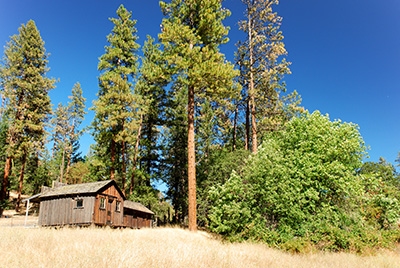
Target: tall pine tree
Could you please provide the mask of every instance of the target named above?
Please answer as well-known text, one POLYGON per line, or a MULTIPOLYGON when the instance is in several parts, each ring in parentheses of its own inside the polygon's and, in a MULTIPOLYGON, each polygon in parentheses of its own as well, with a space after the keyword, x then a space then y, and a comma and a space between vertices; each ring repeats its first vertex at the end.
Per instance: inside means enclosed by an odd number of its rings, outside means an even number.
POLYGON ((36 152, 42 149, 44 143, 45 133, 45 126, 51 113, 51 105, 48 93, 54 87, 55 79, 49 79, 46 75, 49 70, 47 66, 48 60, 48 55, 45 50, 43 41, 35 24, 31 19, 26 25, 22 25, 19 29, 19 34, 12 37, 6 48, 1 73, 2 84, 5 91, 5 96, 8 100, 6 109, 6 113, 9 121, 7 155, 5 166, 4 176, 0 193, 0 202, 5 199, 6 192, 13 159, 21 159, 21 169, 19 173, 19 179, 18 196, 16 210, 18 211, 21 198, 26 161, 32 149, 36 152))
POLYGON ((168 4, 161 1, 160 5, 165 17, 162 23, 162 32, 159 37, 164 47, 164 54, 174 74, 174 84, 173 89, 179 91, 187 91, 187 104, 188 139, 187 143, 188 159, 189 229, 193 231, 197 230, 196 199, 195 142, 195 117, 196 103, 205 99, 222 104, 223 100, 233 96, 234 92, 233 78, 236 74, 232 65, 225 60, 224 55, 219 52, 219 46, 228 41, 227 35, 228 31, 222 22, 230 13, 221 6, 221 0, 173 0, 168 4))
POLYGON ((53 140, 53 162, 59 163, 59 174, 58 178, 59 182, 63 182, 65 164, 65 160, 68 147, 68 136, 71 128, 70 123, 68 111, 68 107, 64 107, 60 102, 55 111, 54 116, 51 121, 53 129, 52 142, 53 140))
POLYGON ((78 81, 74 86, 72 90, 72 96, 68 96, 71 101, 68 104, 68 110, 70 117, 70 129, 68 147, 66 175, 68 175, 70 170, 71 164, 75 162, 78 157, 79 159, 79 154, 76 153, 79 148, 79 138, 83 135, 84 131, 79 128, 84 119, 86 112, 85 110, 86 104, 85 105, 86 100, 83 96, 81 86, 78 81))
POLYGON ((79 82, 74 85, 72 92, 72 96, 68 96, 71 101, 65 107, 60 103, 55 112, 55 115, 52 120, 53 131, 53 135, 52 139, 54 143, 53 148, 53 159, 60 164, 59 182, 63 182, 65 176, 68 176, 71 164, 76 160, 78 154, 77 151, 79 148, 79 137, 83 134, 83 130, 78 128, 84 119, 85 111, 85 103, 86 99, 82 96, 82 90, 79 82))
POLYGON ((135 35, 137 31, 135 27, 136 21, 131 20, 131 12, 128 12, 122 4, 117 11, 118 18, 113 18, 109 19, 115 24, 112 32, 107 38, 110 45, 106 47, 106 53, 100 59, 98 69, 102 72, 99 78, 99 88, 98 99, 94 101, 91 109, 95 111, 95 117, 92 123, 93 134, 98 147, 102 147, 106 150, 102 156, 110 159, 108 160, 103 158, 103 161, 109 161, 109 178, 116 179, 115 172, 119 171, 121 178, 121 187, 125 192, 126 166, 127 159, 126 154, 127 142, 139 125, 138 110, 139 110, 137 97, 132 90, 132 79, 137 76, 138 68, 138 58, 137 53, 139 46, 135 41, 139 38, 135 35))
POLYGON ((259 129, 261 124, 269 130, 275 130, 281 125, 284 115, 289 112, 287 107, 291 108, 297 105, 299 101, 295 91, 291 96, 282 98, 279 93, 286 91, 282 78, 286 74, 290 74, 289 63, 283 58, 287 53, 284 45, 282 32, 279 30, 282 18, 272 11, 272 6, 278 4, 279 0, 242 0, 246 7, 245 16, 247 18, 239 23, 240 29, 246 33, 247 37, 245 41, 238 43, 237 63, 240 67, 241 72, 241 76, 240 80, 244 89, 244 102, 246 109, 246 145, 249 145, 250 133, 250 124, 251 127, 252 152, 256 154, 259 137, 259 129))
POLYGON ((161 131, 162 127, 165 123, 165 109, 167 101, 166 91, 165 87, 168 82, 168 74, 164 72, 166 63, 161 56, 162 52, 160 48, 160 44, 156 43, 154 39, 148 36, 148 40, 144 43, 143 52, 144 56, 140 70, 140 76, 135 87, 137 91, 143 98, 142 106, 143 114, 140 131, 137 136, 135 143, 133 166, 133 170, 131 180, 131 192, 135 180, 137 160, 139 152, 139 142, 140 144, 140 162, 142 178, 145 179, 144 183, 147 187, 151 187, 151 180, 159 178, 160 168, 160 156, 159 152, 163 145, 160 141, 161 131))

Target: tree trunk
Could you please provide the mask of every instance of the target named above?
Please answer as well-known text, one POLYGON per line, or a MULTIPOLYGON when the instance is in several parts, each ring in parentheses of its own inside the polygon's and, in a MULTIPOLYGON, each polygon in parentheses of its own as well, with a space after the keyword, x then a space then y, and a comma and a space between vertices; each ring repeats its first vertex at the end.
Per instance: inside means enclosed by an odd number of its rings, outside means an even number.
POLYGON ((71 131, 70 136, 71 134, 71 138, 69 144, 68 152, 67 156, 67 160, 66 175, 68 175, 70 170, 71 163, 72 157, 72 153, 74 141, 76 136, 75 135, 75 116, 72 121, 71 131))
POLYGON ((125 192, 126 176, 126 162, 125 157, 126 159, 125 154, 125 141, 123 141, 122 144, 122 166, 123 164, 122 169, 123 169, 122 172, 122 192, 125 194, 123 195, 127 194, 125 192))
POLYGON ((247 98, 246 103, 246 112, 245 133, 245 150, 249 150, 250 145, 250 111, 249 104, 250 106, 249 99, 250 98, 247 98))
MULTIPOLYGON (((149 121, 148 128, 147 127, 148 132, 147 137, 149 142, 148 147, 147 166, 146 164, 147 174, 148 174, 150 175, 151 171, 151 150, 153 134, 153 119, 152 117, 149 121)), ((146 186, 150 187, 151 186, 150 177, 149 175, 148 178, 146 181, 146 186)))
POLYGON ((252 135, 252 151, 253 153, 257 153, 257 130, 255 114, 256 110, 255 109, 255 100, 254 95, 252 96, 251 115, 252 135))
POLYGON ((22 165, 20 174, 19 179, 18 195, 17 199, 16 208, 16 212, 19 212, 20 210, 20 205, 22 192, 23 182, 25 168, 27 156, 27 152, 25 151, 23 156, 22 159, 22 165))
POLYGON ((250 13, 248 16, 248 28, 249 50, 249 62, 250 66, 249 71, 250 75, 249 88, 249 97, 251 113, 252 136, 252 151, 253 153, 257 153, 257 131, 255 114, 256 110, 255 105, 255 97, 254 76, 254 71, 253 64, 254 62, 252 32, 252 19, 250 13))
POLYGON ((113 138, 111 141, 111 161, 110 174, 110 178, 111 180, 115 180, 115 174, 114 176, 115 170, 115 166, 114 168, 115 162, 115 142, 113 138))
POLYGON ((237 126, 238 112, 239 102, 237 102, 236 106, 234 119, 233 134, 232 147, 232 151, 235 151, 236 149, 236 140, 237 130, 237 126))
POLYGON ((139 129, 138 128, 138 133, 136 139, 135 149, 134 154, 133 168, 132 172, 130 190, 130 195, 132 195, 133 191, 133 187, 134 183, 136 166, 137 162, 137 158, 138 154, 140 140, 142 127, 143 123, 143 115, 141 115, 139 129))
POLYGON ((197 222, 196 201, 196 184, 195 161, 195 142, 194 119, 194 111, 195 107, 194 102, 194 87, 189 85, 188 92, 188 180, 189 194, 188 192, 189 198, 189 231, 197 231, 197 222))
POLYGON ((56 140, 54 139, 53 147, 52 148, 52 152, 51 159, 55 159, 54 158, 56 147, 56 140))
MULTIPOLYGON (((12 161, 12 157, 10 156, 8 156, 5 163, 4 175, 0 193, 0 206, 2 201, 6 200, 7 194, 7 189, 9 180, 9 176, 11 171, 12 161)), ((1 206, 0 207, 0 216, 2 216, 3 212, 3 207, 1 206)))
POLYGON ((60 181, 62 184, 63 180, 64 169, 65 155, 65 142, 64 144, 62 158, 60 165, 60 181))
POLYGON ((70 155, 68 153, 67 156, 67 165, 65 175, 68 180, 68 175, 70 171, 71 161, 70 155))

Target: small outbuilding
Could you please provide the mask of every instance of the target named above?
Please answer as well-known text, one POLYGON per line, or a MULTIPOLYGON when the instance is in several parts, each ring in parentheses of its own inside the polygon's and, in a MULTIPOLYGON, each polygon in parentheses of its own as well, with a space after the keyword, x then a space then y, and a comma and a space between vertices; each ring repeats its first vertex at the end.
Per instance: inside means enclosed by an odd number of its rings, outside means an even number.
POLYGON ((129 227, 134 228, 151 227, 151 219, 154 213, 139 203, 135 206, 130 205, 132 202, 126 199, 114 180, 103 181, 70 185, 62 185, 56 188, 50 189, 44 192, 40 195, 39 226, 53 226, 76 225, 92 225, 118 227, 129 227), (142 222, 146 219, 145 224, 128 224, 126 223, 142 222), (128 214, 128 219, 124 214, 126 210, 128 214), (126 203, 129 207, 125 210, 126 203))
POLYGON ((133 202, 129 200, 125 200, 124 205, 124 225, 127 227, 134 228, 151 227, 152 223, 152 216, 155 214, 147 208, 141 204, 137 202, 133 202))

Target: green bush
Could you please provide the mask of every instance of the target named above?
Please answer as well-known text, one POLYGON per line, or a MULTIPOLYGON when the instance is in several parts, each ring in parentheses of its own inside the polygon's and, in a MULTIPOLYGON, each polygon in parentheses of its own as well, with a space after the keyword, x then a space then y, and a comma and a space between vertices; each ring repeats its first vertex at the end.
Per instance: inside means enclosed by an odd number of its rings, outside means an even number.
POLYGON ((365 177, 356 172, 361 168, 366 148, 356 125, 339 121, 330 122, 329 117, 316 112, 290 120, 284 131, 270 134, 260 147, 257 154, 251 155, 241 173, 232 172, 230 178, 220 185, 216 185, 210 189, 209 195, 214 205, 210 215, 210 229, 234 241, 248 240, 261 241, 294 252, 300 252, 308 249, 310 244, 319 249, 332 251, 347 250, 361 252, 370 247, 390 246, 394 238, 392 234, 382 235, 382 230, 367 221, 367 214, 361 208, 362 203, 370 209, 379 208, 383 226, 387 224, 392 225, 398 220, 398 200, 389 196, 367 195, 365 177))

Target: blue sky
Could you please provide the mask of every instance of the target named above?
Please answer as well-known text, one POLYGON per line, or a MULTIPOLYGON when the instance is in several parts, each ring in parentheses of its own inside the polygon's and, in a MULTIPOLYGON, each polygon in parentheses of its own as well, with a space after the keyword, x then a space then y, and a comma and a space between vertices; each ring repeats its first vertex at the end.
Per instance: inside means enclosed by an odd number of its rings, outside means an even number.
MULTIPOLYGON (((400 149, 400 108, 400 1, 396 0, 373 1, 369 0, 301 0, 283 0, 275 9, 283 18, 282 29, 291 67, 292 74, 285 77, 288 91, 297 90, 303 100, 302 105, 310 111, 319 110, 324 114, 329 114, 331 119, 339 119, 359 125, 361 134, 369 147, 370 161, 377 161, 381 156, 393 163, 400 149)), ((143 45, 147 34, 156 37, 159 32, 162 16, 157 0, 135 0, 125 1, 103 0, 73 0, 65 1, 43 0, 0 0, 0 34, 1 56, 10 36, 18 33, 18 27, 31 19, 35 21, 44 41, 47 52, 51 54, 49 58, 50 76, 59 79, 56 89, 51 91, 50 96, 55 108, 59 102, 67 103, 73 84, 80 81, 84 96, 87 100, 87 107, 91 107, 98 91, 97 78, 100 74, 97 70, 98 59, 104 52, 104 48, 107 44, 106 37, 114 26, 107 18, 115 17, 117 8, 123 3, 137 21, 139 44, 143 45)), ((227 0, 222 4, 232 11, 232 16, 224 21, 225 25, 230 26, 230 42, 221 48, 228 60, 232 61, 236 42, 244 36, 237 30, 237 22, 243 17, 243 6, 240 0, 227 0)), ((89 134, 85 134, 81 141, 81 149, 85 155, 92 140, 89 134)), ((90 124, 94 114, 90 112, 86 117, 85 124, 90 124)))

